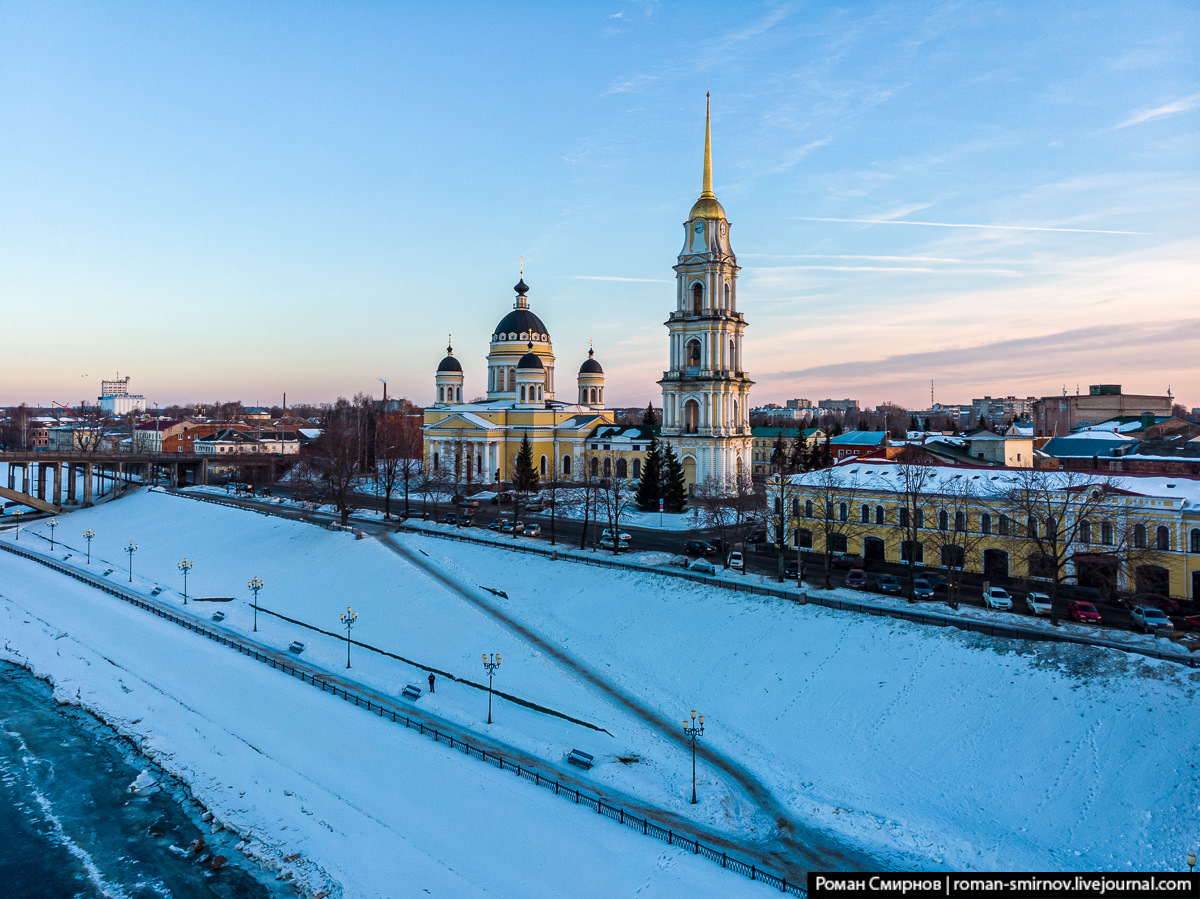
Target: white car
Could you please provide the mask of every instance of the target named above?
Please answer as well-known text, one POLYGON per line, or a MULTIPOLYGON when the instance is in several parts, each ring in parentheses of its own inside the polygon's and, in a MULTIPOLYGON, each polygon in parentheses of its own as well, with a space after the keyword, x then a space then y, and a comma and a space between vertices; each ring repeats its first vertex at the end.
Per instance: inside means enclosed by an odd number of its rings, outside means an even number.
POLYGON ((729 553, 727 560, 727 566, 734 570, 740 571, 744 570, 744 563, 743 554, 739 551, 734 551, 729 553))
MULTIPOLYGON (((611 536, 603 536, 599 542, 599 547, 610 550, 614 548, 614 542, 611 536)), ((620 540, 616 548, 619 551, 628 549, 629 543, 625 540, 620 540)))
POLYGON ((715 568, 711 562, 703 558, 697 558, 688 565, 689 569, 700 573, 711 574, 715 573, 715 568))
POLYGON ((1140 606, 1131 611, 1131 622, 1133 627, 1147 633, 1161 629, 1169 629, 1173 630, 1174 626, 1169 617, 1159 609, 1148 606, 1140 606))
POLYGON ((1046 594, 1038 592, 1030 592, 1025 599, 1026 606, 1030 614, 1037 616, 1048 616, 1051 612, 1051 598, 1046 594))
MULTIPOLYGON (((618 532, 611 528, 607 528, 602 531, 601 538, 611 540, 613 536, 618 532)), ((619 532, 619 539, 627 544, 632 539, 630 534, 623 532, 619 532)))
POLYGON ((523 532, 525 536, 539 536, 541 532, 541 526, 535 523, 526 525, 523 532))
POLYGON ((985 607, 989 609, 1008 611, 1012 610, 1012 601, 1011 597, 1005 589, 997 587, 990 587, 984 594, 985 607))

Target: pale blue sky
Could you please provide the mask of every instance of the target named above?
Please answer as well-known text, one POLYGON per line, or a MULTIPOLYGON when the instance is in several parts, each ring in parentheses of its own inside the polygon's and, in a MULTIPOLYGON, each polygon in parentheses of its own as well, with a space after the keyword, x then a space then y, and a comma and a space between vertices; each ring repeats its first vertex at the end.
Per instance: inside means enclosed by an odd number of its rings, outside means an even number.
POLYGON ((448 330, 466 370, 466 396, 483 393, 488 335, 509 308, 522 255, 533 307, 548 325, 559 361, 559 392, 573 397, 573 373, 594 338, 612 404, 658 402, 682 220, 699 191, 705 89, 712 88, 715 190, 731 219, 754 403, 835 396, 927 406, 931 377, 945 403, 987 394, 1045 394, 1103 381, 1200 405, 1200 4, 1182 3, 685 3, 615 1, 604 4, 201 3, 17 3, 0 5, 0 402, 77 402, 118 370, 155 403, 238 397, 248 402, 317 401, 382 388, 427 403, 448 330))

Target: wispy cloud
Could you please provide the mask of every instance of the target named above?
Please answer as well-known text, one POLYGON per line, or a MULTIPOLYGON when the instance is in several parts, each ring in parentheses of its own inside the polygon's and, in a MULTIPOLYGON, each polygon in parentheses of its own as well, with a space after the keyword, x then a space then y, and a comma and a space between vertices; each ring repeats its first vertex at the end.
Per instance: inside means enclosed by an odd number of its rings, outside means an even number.
POLYGON ((1159 119, 1200 108, 1200 92, 1191 95, 1154 108, 1136 112, 1114 127, 1118 129, 1159 119))
POLYGON ((792 266, 771 266, 752 269, 755 273, 812 270, 850 272, 892 272, 948 274, 961 276, 963 274, 994 274, 1010 276, 1022 276, 1022 272, 1009 269, 979 268, 964 269, 960 268, 942 268, 923 266, 888 266, 866 265, 796 265, 792 266))
POLYGON ((951 223, 895 219, 865 218, 801 217, 797 220, 810 221, 872 224, 892 224, 937 227, 994 230, 1044 232, 1057 232, 1080 233, 1148 236, 1153 232, 1144 232, 1115 230, 1064 228, 1053 227, 965 223, 951 223))
MULTIPOLYGON (((855 254, 776 254, 742 253, 739 258, 796 259, 847 259, 877 261, 888 261, 899 262, 903 261, 960 264, 978 264, 982 262, 997 262, 993 260, 969 260, 960 258, 914 255, 877 255, 855 254)), ((1014 260, 998 260, 1005 264, 1021 264, 1014 260)))
POLYGON ((623 282, 652 283, 671 283, 671 281, 664 279, 640 278, 613 276, 570 276, 576 280, 608 281, 623 282))

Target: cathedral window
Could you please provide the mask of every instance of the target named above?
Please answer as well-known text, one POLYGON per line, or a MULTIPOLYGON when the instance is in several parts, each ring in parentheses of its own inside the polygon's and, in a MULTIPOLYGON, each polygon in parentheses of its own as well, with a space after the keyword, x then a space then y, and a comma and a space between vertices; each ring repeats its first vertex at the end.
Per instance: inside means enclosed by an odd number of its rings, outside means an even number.
POLYGON ((696 434, 698 431, 699 413, 699 404, 694 400, 688 400, 684 406, 684 432, 690 434, 696 434))
POLYGON ((622 458, 617 460, 616 467, 616 477, 623 480, 628 478, 626 459, 622 458))
POLYGON ((692 310, 694 314, 701 314, 703 305, 703 288, 701 284, 697 282, 692 285, 692 310))
POLYGON ((570 477, 572 468, 572 459, 570 455, 564 455, 562 461, 562 474, 566 477, 570 477))

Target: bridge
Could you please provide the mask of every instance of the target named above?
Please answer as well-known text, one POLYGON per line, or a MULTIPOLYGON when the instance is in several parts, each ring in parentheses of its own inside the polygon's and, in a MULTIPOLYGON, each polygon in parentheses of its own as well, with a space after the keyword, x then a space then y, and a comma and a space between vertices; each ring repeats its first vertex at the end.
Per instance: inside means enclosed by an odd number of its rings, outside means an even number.
POLYGON ((66 506, 91 507, 94 503, 96 481, 103 496, 106 480, 110 489, 115 491, 120 483, 132 484, 135 478, 144 483, 163 475, 172 487, 205 485, 214 470, 237 470, 241 477, 253 484, 271 484, 298 459, 293 455, 250 453, 211 454, 134 452, 118 453, 93 452, 87 453, 38 450, 19 452, 0 452, 0 463, 7 463, 7 485, 0 485, 0 496, 41 511, 60 512, 66 506), (82 478, 82 496, 78 496, 77 482, 82 478), (66 482, 65 499, 63 487, 64 473, 66 482))

